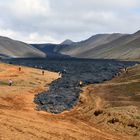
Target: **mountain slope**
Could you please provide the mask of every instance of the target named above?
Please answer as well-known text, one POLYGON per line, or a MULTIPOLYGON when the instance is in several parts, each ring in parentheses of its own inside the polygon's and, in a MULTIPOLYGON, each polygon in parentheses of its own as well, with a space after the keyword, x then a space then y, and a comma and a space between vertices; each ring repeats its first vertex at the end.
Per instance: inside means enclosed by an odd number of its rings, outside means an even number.
POLYGON ((79 42, 73 42, 70 40, 66 40, 60 44, 34 44, 33 46, 38 49, 39 49, 44 52, 51 55, 54 55, 54 57, 58 57, 57 55, 61 56, 61 55, 73 57, 78 58, 98 59, 115 59, 134 60, 140 60, 140 31, 135 32, 137 33, 131 34, 122 34, 118 33, 108 34, 98 34, 91 37, 86 40, 79 42))
MULTIPOLYGON (((50 83, 54 80, 58 78, 58 73, 48 72, 50 71, 45 71, 45 76, 41 75, 41 70, 26 67, 22 67, 22 72, 17 71, 19 66, 8 65, 4 64, 0 64, 0 80, 1 84, 0 97, 0 139, 3 140, 48 140, 90 140, 94 139, 99 140, 124 140, 124 135, 120 136, 117 134, 110 131, 109 132, 105 131, 108 129, 103 130, 94 126, 88 123, 89 120, 87 116, 86 121, 79 119, 75 117, 79 114, 78 110, 67 111, 63 114, 56 115, 49 113, 35 110, 36 106, 33 102, 34 98, 38 92, 40 93, 49 88, 50 83), (8 87, 7 80, 12 77, 14 81, 14 86, 8 87)), ((81 116, 86 115, 85 113, 81 116)), ((92 107, 91 110, 92 112, 92 107)))
POLYGON ((76 56, 76 57, 83 53, 96 47, 100 45, 102 45, 114 40, 124 35, 120 34, 98 34, 94 36, 93 36, 86 40, 70 45, 68 46, 70 47, 66 47, 60 50, 60 52, 66 54, 74 56, 76 56))
POLYGON ((89 58, 110 59, 116 59, 135 60, 140 60, 140 31, 137 32, 133 34, 106 34, 96 35, 82 42, 76 43, 78 44, 69 45, 69 47, 66 47, 58 52, 65 54, 72 55, 70 56, 81 58, 89 58))
POLYGON ((93 49, 91 49, 87 51, 85 51, 82 55, 82 53, 78 55, 77 56, 77 57, 94 58, 98 58, 115 59, 140 59, 140 36, 136 35, 137 34, 134 34, 130 35, 125 35, 117 39, 105 44, 101 45, 98 46, 93 49))
POLYGON ((0 36, 0 57, 3 58, 27 58, 42 57, 46 57, 46 54, 43 52, 42 52, 39 50, 33 47, 32 46, 22 42, 13 40, 9 38, 0 36))
POLYGON ((68 58, 71 56, 59 53, 59 49, 60 51, 61 49, 66 47, 70 45, 68 45, 64 44, 66 45, 60 44, 53 44, 47 43, 49 44, 31 44, 33 47, 45 53, 46 53, 47 57, 50 58, 68 58))

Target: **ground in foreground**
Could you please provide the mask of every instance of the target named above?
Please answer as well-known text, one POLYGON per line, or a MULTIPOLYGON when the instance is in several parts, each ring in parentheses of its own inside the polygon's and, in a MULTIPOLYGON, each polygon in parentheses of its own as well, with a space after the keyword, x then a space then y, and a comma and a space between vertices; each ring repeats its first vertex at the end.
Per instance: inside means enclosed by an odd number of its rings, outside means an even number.
POLYGON ((139 115, 140 115, 138 111, 139 101, 137 101, 140 91, 139 86, 140 72, 140 68, 139 66, 129 69, 129 74, 124 74, 119 77, 111 81, 96 85, 91 85, 83 88, 78 105, 70 111, 66 111, 58 115, 51 114, 44 112, 38 112, 33 102, 35 94, 43 91, 48 89, 50 83, 54 80, 58 78, 58 74, 46 71, 45 70, 45 75, 42 75, 40 70, 24 67, 23 66, 21 71, 18 70, 18 66, 9 65, 5 64, 0 64, 0 127, 0 139, 5 140, 10 140, 41 139, 53 139, 51 140, 60 139, 78 139, 88 140, 93 139, 98 140, 102 140, 137 139, 139 138, 139 115), (13 86, 9 87, 7 83, 8 79, 12 79, 14 82, 13 86), (128 99, 130 99, 131 90, 136 97, 132 96, 132 101, 128 99), (128 124, 126 123, 131 119, 134 123, 128 124), (125 84, 127 90, 122 90, 125 84), (120 96, 117 96, 119 90, 120 96), (122 111, 125 111, 123 115, 122 116, 122 111), (123 119, 118 117, 126 117, 123 119), (117 131, 121 128, 121 132, 117 131), (120 121, 113 120, 114 118, 120 121), (126 129, 122 128, 125 127, 126 129))

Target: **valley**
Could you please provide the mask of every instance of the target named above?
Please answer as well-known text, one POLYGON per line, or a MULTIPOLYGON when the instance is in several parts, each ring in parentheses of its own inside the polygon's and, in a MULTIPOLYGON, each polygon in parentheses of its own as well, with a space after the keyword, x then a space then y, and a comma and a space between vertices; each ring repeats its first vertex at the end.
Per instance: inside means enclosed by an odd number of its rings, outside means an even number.
MULTIPOLYGON (((21 72, 19 72, 17 65, 1 64, 0 67, 0 81, 1 85, 0 100, 1 101, 0 108, 0 131, 0 138, 5 140, 6 139, 35 139, 77 139, 85 140, 83 139, 110 140, 128 139, 132 140, 134 139, 138 140, 140 135, 139 120, 140 113, 139 106, 139 73, 140 67, 138 65, 128 68, 128 73, 123 73, 118 77, 113 78, 112 80, 101 83, 89 83, 85 84, 82 88, 79 96, 78 101, 74 107, 59 114, 56 114, 43 111, 38 111, 36 105, 33 101, 37 94, 49 90, 50 83, 60 78, 58 72, 53 72, 45 71, 45 75, 42 75, 42 70, 22 66, 21 72), (12 78, 14 82, 13 86, 9 87, 7 83, 9 78, 12 78)), ((53 67, 59 63, 54 62, 53 67)), ((29 63, 33 65, 33 62, 29 63)), ((122 64, 118 63, 122 66, 122 64)))

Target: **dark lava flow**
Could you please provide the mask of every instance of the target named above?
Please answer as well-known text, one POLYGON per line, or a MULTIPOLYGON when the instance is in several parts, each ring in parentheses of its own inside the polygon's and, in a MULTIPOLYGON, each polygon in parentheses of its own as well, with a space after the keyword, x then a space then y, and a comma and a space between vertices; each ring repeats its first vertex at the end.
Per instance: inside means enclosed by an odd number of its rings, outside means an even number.
MULTIPOLYGON (((58 72, 66 71, 67 72, 63 73, 62 78, 60 78, 54 81, 50 84, 50 88, 49 91, 46 91, 35 96, 34 101, 37 105, 37 109, 57 114, 70 109, 74 107, 77 104, 81 90, 79 86, 79 81, 83 81, 83 86, 89 84, 100 83, 104 81, 112 79, 120 70, 126 67, 131 66, 135 64, 135 62, 127 62, 111 60, 82 60, 78 59, 74 60, 58 60, 38 59, 13 59, 15 60, 10 60, 10 63, 24 65, 33 67, 40 68, 47 70, 58 72)), ((9 60, 5 61, 9 63, 9 60)))

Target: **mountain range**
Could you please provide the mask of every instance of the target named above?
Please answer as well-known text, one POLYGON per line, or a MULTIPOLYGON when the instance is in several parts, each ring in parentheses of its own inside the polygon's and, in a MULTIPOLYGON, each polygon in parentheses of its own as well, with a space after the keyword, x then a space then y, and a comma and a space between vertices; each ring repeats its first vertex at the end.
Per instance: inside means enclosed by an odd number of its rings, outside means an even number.
POLYGON ((122 34, 118 33, 108 34, 98 34, 91 37, 83 41, 78 42, 74 42, 70 40, 67 40, 63 42, 60 44, 33 44, 35 47, 46 52, 47 53, 55 53, 67 56, 78 58, 98 59, 114 59, 133 60, 140 60, 140 31, 135 32, 137 33, 131 34, 122 34))
POLYGON ((134 60, 140 60, 140 31, 135 32, 137 33, 131 34, 123 34, 119 33, 105 34, 98 34, 91 37, 85 40, 78 42, 74 42, 68 39, 64 41, 60 44, 52 44, 48 43, 44 44, 29 44, 18 41, 13 40, 5 37, 0 37, 0 57, 20 58, 37 57, 54 57, 56 58, 61 57, 65 58, 70 57, 78 58, 97 59, 113 59, 134 60))

